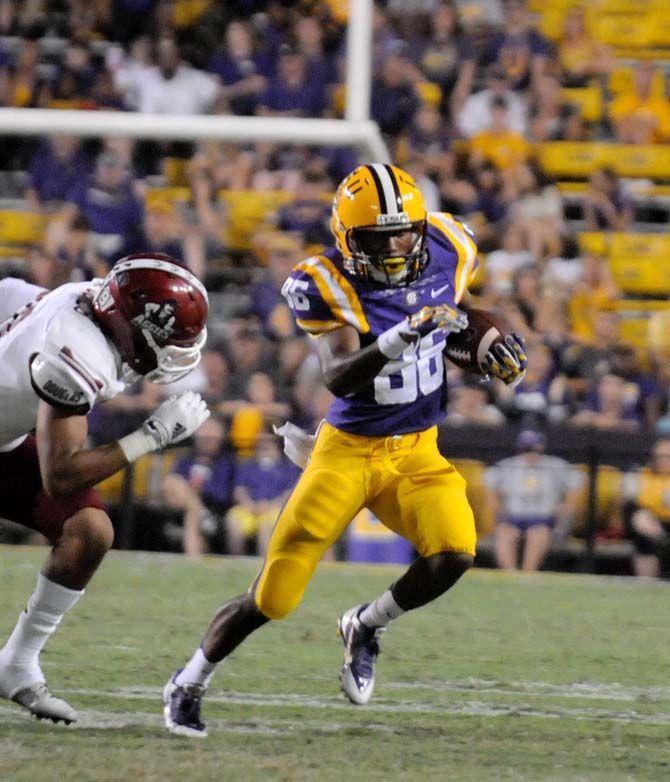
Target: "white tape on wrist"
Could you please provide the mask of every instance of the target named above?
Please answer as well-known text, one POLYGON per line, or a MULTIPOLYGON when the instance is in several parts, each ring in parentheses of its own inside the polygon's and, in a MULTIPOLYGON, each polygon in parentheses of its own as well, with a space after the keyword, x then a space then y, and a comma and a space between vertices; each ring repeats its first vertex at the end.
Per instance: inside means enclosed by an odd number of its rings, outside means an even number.
POLYGON ((118 443, 122 450, 128 462, 132 463, 145 454, 153 451, 157 449, 159 445, 154 437, 148 434, 141 428, 118 440, 118 443))
POLYGON ((401 321, 381 334, 377 339, 377 347, 382 354, 391 359, 395 359, 399 357, 410 344, 401 335, 401 331, 409 329, 406 321, 401 321))

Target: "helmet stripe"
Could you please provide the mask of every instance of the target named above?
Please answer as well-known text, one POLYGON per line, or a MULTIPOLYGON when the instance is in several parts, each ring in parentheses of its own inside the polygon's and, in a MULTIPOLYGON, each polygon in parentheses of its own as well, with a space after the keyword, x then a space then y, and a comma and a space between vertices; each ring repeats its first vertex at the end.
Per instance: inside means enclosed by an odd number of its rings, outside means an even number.
POLYGON ((388 167, 381 164, 371 164, 368 167, 376 178, 375 181, 377 185, 378 191, 383 192, 383 197, 384 203, 382 207, 384 214, 393 215, 399 214, 398 203, 394 186, 398 187, 393 177, 389 174, 388 167))
POLYGON ((382 214, 387 214, 388 210, 385 193, 378 173, 375 165, 368 165, 367 167, 374 181, 379 201, 380 210, 382 214))
POLYGON ((144 269, 161 270, 181 278, 189 283, 200 292, 208 303, 208 295, 204 286, 200 280, 186 268, 160 259, 148 256, 146 257, 137 257, 127 260, 122 260, 116 263, 110 271, 110 275, 115 275, 121 272, 136 269, 144 269))
POLYGON ((397 179, 394 173, 392 168, 390 164, 385 164, 384 167, 388 173, 390 179, 394 190, 394 199, 397 206, 398 212, 402 211, 402 200, 400 191, 397 179))

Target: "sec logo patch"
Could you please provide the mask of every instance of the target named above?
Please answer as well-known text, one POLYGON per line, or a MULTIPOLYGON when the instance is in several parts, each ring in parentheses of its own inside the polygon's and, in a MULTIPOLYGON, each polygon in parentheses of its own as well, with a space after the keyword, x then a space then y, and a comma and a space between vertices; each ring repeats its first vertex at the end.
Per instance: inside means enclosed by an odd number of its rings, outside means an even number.
POLYGON ((415 305, 418 300, 418 296, 416 291, 409 291, 406 293, 405 300, 407 305, 415 305))

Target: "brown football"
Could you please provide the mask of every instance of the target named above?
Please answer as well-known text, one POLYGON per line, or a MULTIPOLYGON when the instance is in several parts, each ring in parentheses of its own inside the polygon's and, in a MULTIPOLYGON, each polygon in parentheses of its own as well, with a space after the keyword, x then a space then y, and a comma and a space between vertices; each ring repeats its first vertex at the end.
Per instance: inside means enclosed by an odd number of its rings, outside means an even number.
POLYGON ((457 366, 467 371, 482 374, 481 362, 484 356, 491 347, 501 341, 504 335, 510 333, 510 328, 503 318, 485 310, 477 309, 471 309, 467 310, 468 318, 468 327, 461 332, 448 335, 444 351, 444 355, 457 366))

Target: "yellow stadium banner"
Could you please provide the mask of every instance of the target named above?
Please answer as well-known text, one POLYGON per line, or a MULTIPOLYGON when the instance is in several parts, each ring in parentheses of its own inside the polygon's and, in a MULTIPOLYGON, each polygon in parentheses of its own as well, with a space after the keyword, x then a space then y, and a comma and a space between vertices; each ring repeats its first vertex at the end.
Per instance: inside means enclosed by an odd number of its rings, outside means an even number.
POLYGON ((611 166, 619 175, 637 177, 670 178, 670 145, 665 144, 641 146, 603 143, 597 142, 568 142, 559 141, 542 143, 536 146, 536 154, 540 164, 547 173, 554 176, 569 176, 577 178, 585 178, 599 168, 611 166))

